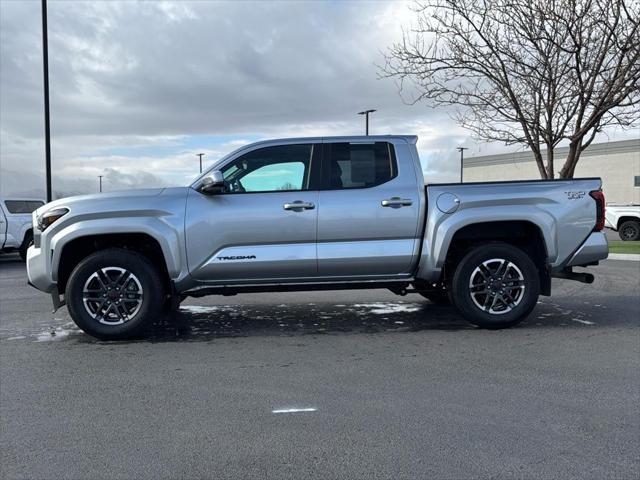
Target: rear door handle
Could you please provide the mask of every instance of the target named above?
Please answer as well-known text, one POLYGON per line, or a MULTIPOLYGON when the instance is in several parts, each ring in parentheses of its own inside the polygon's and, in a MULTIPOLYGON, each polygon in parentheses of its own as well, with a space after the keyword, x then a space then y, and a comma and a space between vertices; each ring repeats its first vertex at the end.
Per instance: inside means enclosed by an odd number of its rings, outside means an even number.
POLYGON ((282 206, 285 210, 289 210, 298 211, 314 209, 315 208, 315 204, 311 202, 295 201, 292 203, 286 203, 282 206))
POLYGON ((382 200, 381 204, 383 207, 400 208, 404 206, 411 206, 413 203, 411 199, 403 199, 399 197, 393 197, 389 199, 382 200))

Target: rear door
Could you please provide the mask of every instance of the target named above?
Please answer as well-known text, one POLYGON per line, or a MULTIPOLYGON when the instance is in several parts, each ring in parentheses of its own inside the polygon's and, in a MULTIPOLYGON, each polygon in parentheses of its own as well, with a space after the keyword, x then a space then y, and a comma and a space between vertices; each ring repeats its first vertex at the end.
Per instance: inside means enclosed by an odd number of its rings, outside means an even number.
POLYGON ((194 190, 190 191, 186 208, 186 242, 189 271, 197 280, 215 283, 246 282, 309 278, 317 275, 316 241, 317 213, 321 144, 306 143, 263 147, 251 151, 231 160, 220 168, 225 179, 225 192, 213 195, 205 195, 194 190))
POLYGON ((410 273, 416 241, 420 203, 413 164, 397 162, 395 146, 389 142, 359 142, 325 142, 323 150, 323 185, 319 194, 318 231, 318 272, 320 276, 359 278, 371 276, 391 277, 410 273))

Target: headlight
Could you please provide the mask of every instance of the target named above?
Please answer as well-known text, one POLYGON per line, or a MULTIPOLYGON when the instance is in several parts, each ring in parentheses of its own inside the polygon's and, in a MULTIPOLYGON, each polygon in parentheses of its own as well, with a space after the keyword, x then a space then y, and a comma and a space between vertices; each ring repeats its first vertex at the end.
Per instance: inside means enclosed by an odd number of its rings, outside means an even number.
POLYGON ((70 211, 68 210, 70 209, 63 207, 59 208, 56 208, 46 211, 37 218, 38 228, 43 231, 60 218, 70 211))

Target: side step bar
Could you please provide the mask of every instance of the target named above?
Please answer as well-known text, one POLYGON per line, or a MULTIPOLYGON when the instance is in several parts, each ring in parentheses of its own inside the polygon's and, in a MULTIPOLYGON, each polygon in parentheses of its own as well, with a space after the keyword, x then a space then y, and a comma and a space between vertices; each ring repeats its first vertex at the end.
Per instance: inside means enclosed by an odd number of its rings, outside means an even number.
POLYGON ((406 279, 390 280, 346 281, 340 282, 292 283, 246 284, 210 286, 203 285, 181 292, 182 295, 193 297, 199 297, 216 294, 226 296, 230 296, 242 293, 279 292, 311 291, 334 290, 377 289, 389 289, 393 291, 408 291, 409 286, 413 280, 411 277, 406 279))

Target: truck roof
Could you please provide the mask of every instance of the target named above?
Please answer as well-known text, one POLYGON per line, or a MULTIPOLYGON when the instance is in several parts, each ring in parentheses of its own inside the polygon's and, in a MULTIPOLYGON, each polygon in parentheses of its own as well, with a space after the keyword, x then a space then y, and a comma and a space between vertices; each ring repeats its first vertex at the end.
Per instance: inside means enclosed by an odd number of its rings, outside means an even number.
POLYGON ((370 135, 334 136, 302 137, 296 137, 272 139, 268 139, 250 143, 248 146, 290 143, 313 142, 368 142, 396 140, 400 139, 412 144, 416 143, 419 138, 415 135, 389 135, 370 135))

